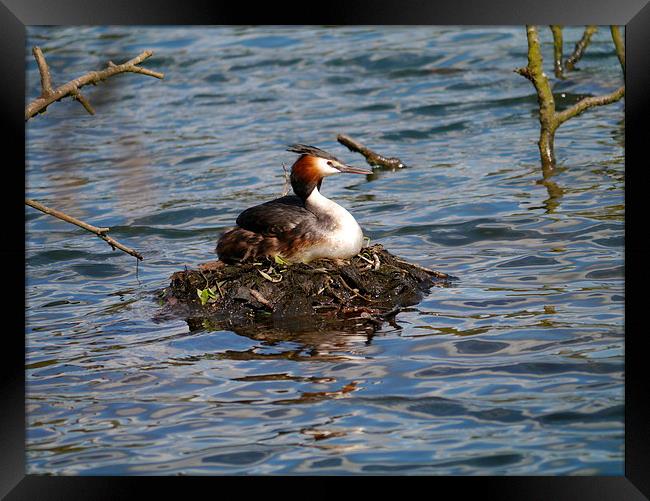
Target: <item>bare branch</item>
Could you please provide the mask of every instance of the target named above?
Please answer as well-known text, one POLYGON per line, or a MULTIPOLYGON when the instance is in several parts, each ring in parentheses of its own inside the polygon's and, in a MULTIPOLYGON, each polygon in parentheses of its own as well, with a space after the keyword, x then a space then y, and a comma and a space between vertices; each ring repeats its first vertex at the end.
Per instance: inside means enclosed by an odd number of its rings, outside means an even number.
POLYGON ((554 148, 554 134, 556 126, 553 119, 555 112, 555 103, 549 82, 547 77, 543 70, 543 60, 540 47, 539 36, 536 27, 531 25, 527 25, 528 55, 528 66, 525 76, 532 81, 537 93, 539 107, 540 137, 538 144, 542 161, 543 168, 551 168, 555 165, 554 148))
MULTIPOLYGON (((545 172, 552 172, 555 166, 554 147, 554 138, 557 128, 566 121, 582 113, 591 107, 609 104, 621 99, 625 93, 625 87, 623 86, 609 94, 600 96, 596 96, 582 99, 571 107, 561 112, 556 111, 554 99, 549 81, 543 70, 543 60, 541 52, 538 32, 535 26, 527 25, 528 55, 528 67, 515 70, 515 71, 532 81, 537 93, 539 107, 540 137, 538 144, 542 163, 542 167, 545 172)), ((588 40, 595 30, 595 27, 587 27, 583 39, 588 40)), ((557 50, 556 52, 556 64, 557 62, 557 50)))
POLYGON ((157 72, 144 68, 137 66, 133 66, 131 67, 126 69, 125 71, 133 73, 137 73, 156 78, 162 79, 164 76, 164 74, 157 72))
POLYGON ((39 47, 35 46, 32 51, 35 58, 38 66, 41 79, 41 87, 42 91, 41 96, 44 97, 49 96, 52 92, 52 87, 50 71, 45 59, 44 55, 42 51, 39 47))
POLYGON ((576 44, 573 52, 565 62, 564 66, 566 70, 573 70, 578 61, 581 59, 584 54, 584 52, 589 44, 592 36, 597 30, 597 26, 593 25, 590 25, 586 27, 582 37, 576 44))
POLYGON ((73 90, 75 91, 71 91, 70 95, 76 100, 81 103, 83 107, 87 110, 89 114, 94 115, 95 113, 94 109, 92 107, 88 101, 78 90, 73 90))
POLYGON ((518 68, 514 70, 513 71, 526 78, 532 82, 534 80, 533 79, 528 69, 528 67, 521 67, 523 68, 518 68))
POLYGON ((36 114, 44 112, 49 105, 67 96, 71 96, 80 102, 89 113, 94 114, 94 111, 86 99, 78 92, 82 87, 89 84, 95 84, 115 75, 128 72, 139 73, 161 79, 164 78, 164 74, 139 67, 140 63, 151 56, 153 52, 149 50, 143 52, 136 57, 120 65, 109 63, 106 69, 99 71, 92 71, 52 90, 51 78, 48 67, 42 52, 38 47, 34 47, 33 52, 37 62, 41 76, 42 94, 39 98, 31 102, 25 109, 25 122, 36 114))
POLYGON ((625 74, 625 48, 623 40, 618 26, 612 25, 611 30, 612 38, 615 46, 616 52, 624 74, 625 74))
POLYGON ((596 106, 600 106, 610 104, 619 100, 625 95, 625 86, 622 86, 611 93, 606 95, 584 98, 569 108, 559 113, 557 113, 555 118, 558 122, 558 126, 569 119, 578 115, 590 108, 596 106))
POLYGON ((352 151, 360 153, 365 157, 368 164, 396 169, 404 168, 405 166, 399 158, 393 157, 388 158, 378 154, 362 144, 343 134, 339 134, 337 137, 337 141, 345 146, 352 151))
POLYGON ((143 260, 143 256, 136 251, 123 245, 105 234, 111 229, 109 228, 102 228, 91 225, 57 210, 48 207, 36 201, 29 199, 25 199, 25 204, 43 212, 80 227, 96 235, 106 242, 115 250, 116 248, 141 260, 143 260))
POLYGON ((432 275, 438 278, 450 278, 447 274, 430 269, 423 266, 412 263, 405 261, 402 260, 398 258, 394 258, 394 260, 398 262, 403 264, 407 264, 427 273, 432 275))
POLYGON ((563 39, 562 26, 558 25, 551 25, 550 28, 552 32, 553 36, 554 44, 554 70, 556 78, 564 79, 563 68, 563 39))

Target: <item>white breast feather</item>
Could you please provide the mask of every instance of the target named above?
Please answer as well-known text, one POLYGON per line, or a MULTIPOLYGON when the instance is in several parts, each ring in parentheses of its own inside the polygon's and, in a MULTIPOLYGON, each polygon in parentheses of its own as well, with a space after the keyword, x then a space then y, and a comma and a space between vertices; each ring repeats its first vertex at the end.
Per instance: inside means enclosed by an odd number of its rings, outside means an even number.
POLYGON ((363 241, 363 234, 360 227, 352 215, 344 208, 320 194, 316 187, 307 199, 307 204, 315 210, 328 214, 333 220, 337 227, 328 233, 325 241, 321 244, 307 248, 300 258, 304 262, 324 257, 346 259, 358 254, 362 247, 363 241))

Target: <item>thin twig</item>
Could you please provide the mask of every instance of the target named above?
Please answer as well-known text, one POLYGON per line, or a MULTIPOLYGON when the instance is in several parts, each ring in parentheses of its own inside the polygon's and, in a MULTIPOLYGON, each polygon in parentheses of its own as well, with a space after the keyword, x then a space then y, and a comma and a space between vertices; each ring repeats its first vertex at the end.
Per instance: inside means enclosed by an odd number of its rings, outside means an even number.
POLYGON ((368 164, 385 167, 393 169, 400 169, 406 167, 399 158, 393 157, 388 158, 376 153, 362 144, 343 134, 339 134, 337 137, 337 141, 345 146, 352 151, 360 153, 365 157, 368 164))
POLYGON ((49 68, 40 47, 33 47, 33 53, 37 63, 41 77, 41 96, 26 106, 25 111, 25 122, 37 114, 44 112, 49 105, 66 97, 70 96, 79 101, 90 114, 95 114, 88 101, 79 91, 84 85, 95 84, 115 75, 128 72, 139 73, 161 79, 165 78, 164 74, 136 66, 154 54, 149 50, 145 51, 136 57, 120 65, 115 65, 110 61, 106 69, 99 71, 92 71, 54 89, 53 88, 49 68))
POLYGON ((378 300, 374 300, 365 296, 360 293, 358 289, 353 288, 348 285, 342 276, 339 276, 339 283, 340 283, 348 290, 354 294, 353 298, 354 297, 359 297, 366 301, 367 302, 379 302, 382 300, 376 299, 378 300))
POLYGON ((106 233, 110 231, 110 228, 102 228, 91 225, 57 210, 48 207, 36 201, 29 199, 25 199, 25 203, 29 206, 67 222, 74 224, 96 235, 100 238, 105 241, 114 249, 118 249, 139 259, 139 260, 143 260, 143 256, 136 251, 123 245, 112 238, 107 236, 106 233))
POLYGON ((282 196, 286 196, 289 192, 290 187, 291 185, 290 180, 290 176, 285 164, 283 163, 282 162, 282 166, 284 173, 284 185, 283 189, 282 196))
POLYGON ((530 81, 533 82, 533 78, 530 72, 528 67, 520 67, 522 68, 517 68, 513 71, 524 77, 530 81))
POLYGON ((222 289, 221 291, 221 287, 218 280, 217 282, 216 280, 215 284, 219 293, 221 298, 224 299, 224 295, 222 289))
POLYGON ((571 118, 580 114, 592 107, 606 105, 620 100, 625 94, 625 86, 621 86, 621 87, 609 94, 600 96, 587 97, 582 99, 571 107, 561 112, 555 114, 555 118, 559 125, 571 118))
POLYGON ((70 92, 70 95, 76 100, 81 103, 83 107, 87 110, 89 114, 94 115, 95 113, 94 109, 92 107, 89 102, 79 91, 75 89, 75 90, 70 92))
POLYGON ((586 49, 590 42, 591 37, 597 31, 597 26, 593 25, 588 25, 585 29, 581 38, 576 44, 573 53, 569 56, 565 62, 564 66, 565 70, 569 71, 573 70, 578 61, 582 58, 586 49))
POLYGON ((367 258, 361 254, 359 254, 356 256, 367 262, 371 265, 375 264, 374 263, 373 261, 367 258))
POLYGON ((52 88, 51 77, 49 69, 42 51, 39 47, 33 47, 32 52, 36 60, 38 67, 41 79, 41 90, 42 88, 41 96, 44 97, 52 93, 53 92, 52 88))
POLYGON ((381 263, 379 258, 377 254, 373 254, 373 258, 374 262, 373 270, 376 271, 380 269, 381 263))
POLYGON ((249 289, 250 293, 257 301, 263 305, 269 307, 267 308, 273 309, 273 307, 272 303, 265 298, 262 294, 257 291, 253 289, 249 289))
POLYGON ((439 278, 445 279, 450 277, 447 274, 433 270, 417 264, 409 262, 397 258, 393 258, 396 262, 410 266, 425 272, 439 278))

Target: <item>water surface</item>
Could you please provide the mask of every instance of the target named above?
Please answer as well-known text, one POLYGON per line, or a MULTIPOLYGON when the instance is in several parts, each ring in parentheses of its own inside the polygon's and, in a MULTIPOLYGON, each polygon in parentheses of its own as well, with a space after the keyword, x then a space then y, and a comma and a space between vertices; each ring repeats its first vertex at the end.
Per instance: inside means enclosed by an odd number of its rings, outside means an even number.
MULTIPOLYGON (((84 92, 98 113, 90 117, 80 105, 66 99, 27 123, 26 195, 99 226, 110 226, 112 237, 139 250, 146 258, 141 264, 84 231, 26 207, 27 251, 27 449, 29 473, 84 474, 361 474, 623 475, 624 147, 623 102, 592 110, 562 126, 556 138, 559 172, 543 184, 537 149, 536 99, 531 83, 511 71, 527 63, 524 27, 341 27, 337 28, 171 27, 30 28, 27 32, 28 97, 39 95, 39 79, 30 46, 43 47, 56 85, 110 61, 122 62, 149 48, 156 54, 142 66, 166 73, 163 81, 133 74, 120 75, 84 92), (364 160, 336 143, 336 133, 347 133, 389 156, 399 156, 410 168, 368 176, 339 176, 325 180, 323 192, 351 210, 370 238, 401 257, 460 277, 451 288, 438 288, 378 333, 295 333, 273 338, 206 329, 191 332, 183 320, 158 321, 154 291, 166 286, 173 272, 212 259, 216 239, 244 208, 278 196, 283 190, 283 167, 295 159, 285 145, 298 142, 316 145, 359 167, 364 160)), ((606 28, 598 30, 578 70, 554 86, 559 107, 617 87, 623 78, 606 28)), ((566 51, 580 38, 581 29, 565 29, 566 51)), ((545 28, 541 34, 550 75, 551 37, 545 28)))

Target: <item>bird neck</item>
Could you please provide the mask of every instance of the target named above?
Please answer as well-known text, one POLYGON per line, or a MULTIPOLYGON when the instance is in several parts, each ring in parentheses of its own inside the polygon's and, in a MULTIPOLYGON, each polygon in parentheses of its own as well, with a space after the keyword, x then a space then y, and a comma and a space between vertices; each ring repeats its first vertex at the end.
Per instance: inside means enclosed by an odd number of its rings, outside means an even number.
POLYGON ((307 155, 303 155, 296 161, 292 167, 290 179, 294 193, 305 202, 310 196, 314 190, 320 189, 323 177, 316 164, 315 158, 307 155))
POLYGON ((317 216, 318 214, 332 216, 330 213, 335 212, 340 208, 340 206, 320 193, 318 187, 314 187, 310 194, 305 201, 305 207, 317 216))

